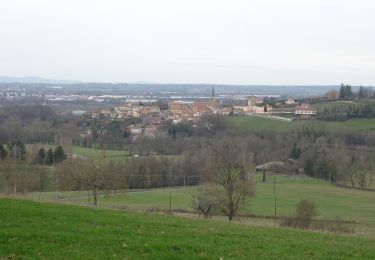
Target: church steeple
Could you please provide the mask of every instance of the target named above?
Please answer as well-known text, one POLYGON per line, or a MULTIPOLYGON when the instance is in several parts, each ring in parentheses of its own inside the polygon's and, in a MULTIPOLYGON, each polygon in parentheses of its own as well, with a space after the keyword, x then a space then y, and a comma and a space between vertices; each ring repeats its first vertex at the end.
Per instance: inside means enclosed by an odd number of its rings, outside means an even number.
POLYGON ((212 86, 212 90, 211 94, 210 101, 212 107, 217 107, 216 100, 215 92, 215 88, 216 87, 212 86))

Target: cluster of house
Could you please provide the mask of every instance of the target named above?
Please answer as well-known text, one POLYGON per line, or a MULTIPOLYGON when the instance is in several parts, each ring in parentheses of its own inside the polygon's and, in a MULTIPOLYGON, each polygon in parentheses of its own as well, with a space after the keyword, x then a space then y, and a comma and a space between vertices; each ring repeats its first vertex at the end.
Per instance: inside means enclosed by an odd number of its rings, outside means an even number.
POLYGON ((141 118, 151 116, 160 116, 161 112, 161 111, 159 106, 151 105, 142 105, 134 103, 127 103, 122 105, 114 107, 114 109, 107 109, 92 113, 90 117, 100 119, 106 118, 116 120, 114 119, 136 118, 141 118))
POLYGON ((165 121, 165 113, 161 111, 160 107, 156 105, 150 104, 142 104, 131 102, 114 107, 113 109, 106 109, 96 112, 91 113, 91 118, 96 119, 120 120, 131 119, 139 119, 138 123, 128 126, 126 130, 129 134, 132 140, 134 140, 141 136, 150 137, 150 138, 155 137, 158 133, 158 129, 164 119, 165 121))
POLYGON ((294 113, 294 115, 306 118, 314 116, 317 111, 307 104, 299 104, 291 98, 289 98, 283 102, 289 108, 288 113, 278 108, 274 109, 271 105, 265 104, 261 98, 254 96, 249 97, 245 106, 222 107, 213 94, 207 101, 172 101, 168 103, 168 109, 162 111, 159 106, 152 104, 140 104, 131 102, 109 109, 102 110, 91 114, 91 118, 96 119, 122 120, 131 118, 135 119, 139 119, 137 124, 130 125, 126 130, 133 140, 141 136, 149 137, 151 138, 161 134, 160 127, 164 121, 170 121, 175 124, 185 121, 196 122, 203 116, 210 115, 248 114, 261 114, 265 115, 270 114, 294 113))
POLYGON ((259 114, 270 113, 271 110, 272 112, 273 107, 270 105, 268 105, 262 106, 263 101, 261 98, 254 96, 252 96, 248 98, 246 106, 236 106, 234 107, 235 111, 235 113, 242 113, 240 112, 247 113, 252 113, 259 114))
POLYGON ((177 123, 183 121, 188 121, 195 122, 203 116, 210 115, 228 115, 233 112, 233 107, 221 107, 217 101, 215 97, 211 97, 208 101, 173 101, 168 104, 168 114, 167 119, 171 119, 173 123, 177 123))
POLYGON ((294 114, 294 116, 303 118, 307 118, 315 116, 318 111, 312 107, 308 104, 304 103, 300 104, 291 98, 286 99, 283 103, 286 107, 279 102, 275 103, 278 108, 275 108, 269 104, 265 104, 261 98, 254 96, 248 98, 246 106, 234 106, 234 113, 255 114, 267 115, 276 114, 294 114))

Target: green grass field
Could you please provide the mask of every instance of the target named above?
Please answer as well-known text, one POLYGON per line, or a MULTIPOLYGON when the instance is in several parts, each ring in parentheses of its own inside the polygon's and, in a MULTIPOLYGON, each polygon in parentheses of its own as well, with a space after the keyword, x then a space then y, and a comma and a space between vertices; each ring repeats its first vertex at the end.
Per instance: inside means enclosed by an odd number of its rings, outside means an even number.
MULTIPOLYGON (((357 226, 356 233, 375 237, 375 192, 371 192, 342 188, 327 183, 322 181, 306 177, 277 176, 276 180, 277 216, 287 216, 294 212, 295 204, 302 199, 308 199, 316 203, 318 210, 318 219, 327 220, 333 220, 336 216, 340 216, 343 220, 354 221, 362 224, 357 226)), ((110 196, 104 196, 100 197, 98 202, 100 207, 116 209, 145 210, 157 209, 168 210, 169 206, 170 190, 167 188, 148 191, 131 191, 110 196)), ((270 177, 266 183, 256 183, 256 196, 247 201, 240 213, 245 214, 254 214, 262 216, 274 216, 273 178, 270 177)), ((43 193, 30 193, 25 196, 33 200, 61 201, 81 205, 88 205, 93 202, 91 198, 89 202, 88 192, 67 192, 65 193, 45 192, 43 193)), ((197 188, 195 187, 182 188, 175 188, 171 190, 172 209, 177 209, 192 210, 192 203, 191 192, 197 188)))
MULTIPOLYGON (((113 162, 126 160, 135 156, 129 156, 129 152, 125 150, 114 150, 89 148, 85 147, 68 145, 64 145, 63 148, 65 153, 69 154, 73 154, 82 157, 91 159, 97 162, 108 162, 112 161, 113 162)), ((56 146, 52 145, 32 144, 26 144, 27 150, 36 153, 42 146, 47 150, 50 148, 55 149, 56 146)), ((173 158, 178 159, 183 157, 180 155, 151 155, 154 157, 162 157, 173 158)))
POLYGON ((321 102, 313 104, 311 105, 314 107, 319 111, 317 112, 322 112, 326 109, 330 110, 334 109, 337 111, 341 111, 346 112, 348 108, 352 106, 369 104, 373 105, 375 102, 373 99, 360 99, 362 100, 352 101, 331 101, 321 102))
POLYGON ((337 259, 375 259, 374 239, 362 238, 276 228, 264 228, 197 219, 192 219, 155 215, 148 213, 142 214, 89 208, 67 205, 57 205, 20 200, 0 199, 0 259, 162 259, 320 259, 324 258, 337 259))
POLYGON ((73 154, 75 154, 86 157, 94 157, 111 156, 128 155, 128 151, 114 150, 108 150, 89 148, 77 146, 73 146, 73 148, 71 149, 73 152, 73 154))
MULTIPOLYGON (((121 160, 125 158, 128 158, 129 153, 128 151, 114 150, 101 149, 89 148, 78 146, 67 145, 63 145, 63 150, 64 148, 65 153, 73 154, 79 156, 92 159, 96 161, 110 161, 121 160)), ((29 144, 26 146, 29 151, 35 151, 39 150, 39 148, 43 147, 47 150, 50 148, 55 149, 54 145, 30 144, 29 144)))
POLYGON ((231 119, 236 127, 242 131, 247 132, 272 131, 287 131, 304 127, 315 128, 313 129, 330 130, 334 131, 337 130, 366 131, 370 131, 375 132, 375 118, 369 118, 353 119, 341 122, 334 122, 314 120, 298 120, 291 122, 286 122, 257 117, 255 116, 236 116, 231 119))

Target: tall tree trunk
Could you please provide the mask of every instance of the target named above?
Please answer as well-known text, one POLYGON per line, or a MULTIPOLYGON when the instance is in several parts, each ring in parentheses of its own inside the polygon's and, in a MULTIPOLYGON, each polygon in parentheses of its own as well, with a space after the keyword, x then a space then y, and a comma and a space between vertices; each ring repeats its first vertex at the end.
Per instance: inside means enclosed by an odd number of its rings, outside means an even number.
POLYGON ((234 214, 234 205, 232 196, 231 194, 229 205, 229 212, 228 217, 229 221, 232 221, 234 214))
POLYGON ((264 165, 263 163, 262 172, 262 182, 266 182, 266 174, 264 166, 264 165))
POLYGON ((97 189, 95 188, 94 187, 93 192, 94 206, 97 206, 97 189))

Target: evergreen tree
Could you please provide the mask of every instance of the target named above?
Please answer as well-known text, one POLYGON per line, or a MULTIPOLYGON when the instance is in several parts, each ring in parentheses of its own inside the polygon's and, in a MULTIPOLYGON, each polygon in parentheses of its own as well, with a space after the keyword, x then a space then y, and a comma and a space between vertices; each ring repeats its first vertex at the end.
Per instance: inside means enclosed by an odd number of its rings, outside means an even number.
POLYGON ((292 149, 290 153, 290 157, 294 159, 298 159, 300 156, 301 152, 300 148, 297 148, 296 143, 294 143, 292 149))
POLYGON ((46 155, 45 160, 46 164, 48 165, 52 165, 54 162, 54 153, 52 149, 53 148, 49 148, 46 155))
POLYGON ((66 159, 66 156, 64 151, 61 145, 59 145, 56 149, 54 153, 54 160, 56 164, 61 162, 66 159))
POLYGON ((45 150, 43 147, 39 149, 38 154, 37 162, 40 164, 44 164, 45 163, 46 155, 45 150))
POLYGON ((345 99, 345 92, 346 94, 344 84, 341 84, 340 91, 340 99, 345 99))
POLYGON ((353 95, 352 90, 350 85, 346 85, 345 90, 345 98, 347 99, 351 99, 353 95))
POLYGON ((367 90, 362 86, 360 86, 358 94, 359 98, 363 98, 367 96, 367 92, 366 94, 367 90))
POLYGON ((7 157, 8 153, 6 149, 3 144, 0 144, 0 160, 3 160, 7 157))
POLYGON ((308 158, 305 162, 304 168, 304 172, 308 175, 313 177, 314 175, 314 160, 312 158, 308 158))

